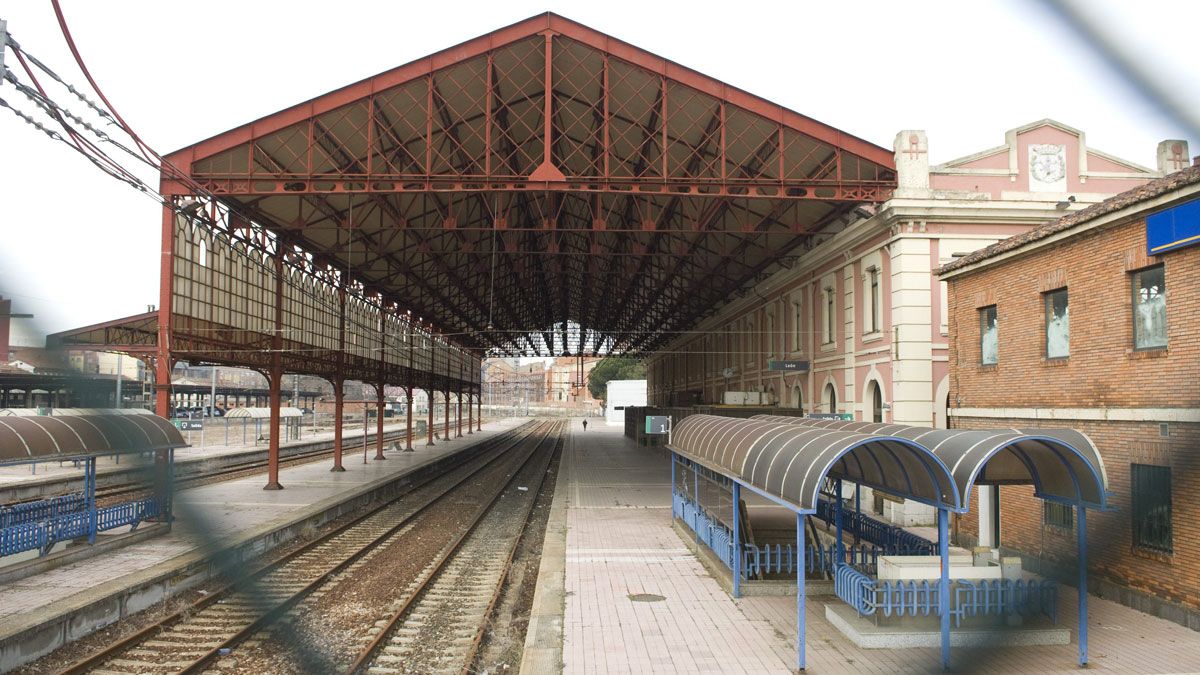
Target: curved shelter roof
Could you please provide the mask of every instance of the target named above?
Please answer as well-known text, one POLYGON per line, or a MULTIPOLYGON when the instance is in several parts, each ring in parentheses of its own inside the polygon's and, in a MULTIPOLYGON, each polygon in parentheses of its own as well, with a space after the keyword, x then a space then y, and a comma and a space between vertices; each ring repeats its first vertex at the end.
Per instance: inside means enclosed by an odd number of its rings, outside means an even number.
POLYGON ((681 421, 673 430, 670 449, 783 500, 806 512, 815 512, 821 486, 826 477, 843 478, 937 507, 962 511, 958 489, 947 467, 932 453, 919 443, 901 437, 808 427, 773 420, 732 418, 708 415, 692 415, 681 421))
POLYGON ((187 445, 180 433, 169 421, 158 416, 136 414, 132 415, 79 415, 23 417, 12 416, 0 417, 0 463, 12 463, 70 458, 93 455, 140 453, 183 447, 187 445))
POLYGON ((978 430, 944 429, 903 425, 794 417, 759 415, 753 419, 819 429, 902 438, 925 447, 949 467, 964 505, 969 503, 971 487, 975 484, 1033 484, 1036 496, 1043 499, 1101 509, 1107 508, 1108 480, 1100 452, 1085 434, 1071 429, 1000 429, 978 430))
MULTIPOLYGON (((653 350, 750 281, 788 263, 793 249, 864 202, 883 202, 896 186, 893 152, 556 14, 546 12, 229 130, 170 154, 162 178, 162 193, 181 198, 213 193, 225 209, 213 228, 234 232, 253 223, 282 236, 311 255, 312 266, 347 270, 367 291, 463 337, 469 346, 562 353, 571 321, 615 343, 609 350, 653 350)), ((605 341, 571 339, 575 350, 599 353, 605 341)))
MULTIPOLYGON (((224 416, 225 418, 240 419, 244 418, 257 419, 270 419, 271 408, 265 407, 239 407, 229 410, 224 416)), ((280 414, 281 418, 293 418, 300 417, 304 414, 301 409, 293 407, 280 407, 280 414)))

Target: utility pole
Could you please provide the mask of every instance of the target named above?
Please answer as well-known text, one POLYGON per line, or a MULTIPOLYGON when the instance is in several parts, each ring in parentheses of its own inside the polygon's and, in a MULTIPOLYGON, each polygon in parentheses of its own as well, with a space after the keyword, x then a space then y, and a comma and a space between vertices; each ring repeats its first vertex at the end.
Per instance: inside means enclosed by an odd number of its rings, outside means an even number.
MULTIPOLYGON (((117 354, 116 371, 115 402, 115 409, 120 409, 123 407, 122 402, 122 386, 123 364, 123 355, 117 354)), ((2 29, 0 29, 0 33, 2 33, 2 29)), ((2 77, 2 73, 0 73, 0 77, 2 77)))

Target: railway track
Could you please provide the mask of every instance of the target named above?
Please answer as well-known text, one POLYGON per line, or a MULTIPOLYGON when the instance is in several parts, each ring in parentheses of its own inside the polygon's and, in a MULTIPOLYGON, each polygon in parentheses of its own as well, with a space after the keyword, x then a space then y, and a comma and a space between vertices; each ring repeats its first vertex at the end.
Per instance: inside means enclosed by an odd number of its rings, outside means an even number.
POLYGON ((273 623, 318 589, 413 526, 425 511, 464 490, 477 490, 510 472, 514 461, 524 464, 551 428, 551 424, 528 424, 488 440, 483 451, 471 460, 415 486, 407 493, 382 504, 278 559, 264 565, 197 602, 125 638, 63 671, 67 673, 200 673, 247 638, 273 623))
POLYGON ((346 673, 469 673, 509 574, 515 554, 528 527, 550 463, 562 444, 560 421, 555 433, 541 445, 486 505, 479 509, 468 526, 423 574, 404 589, 397 607, 376 635, 360 652, 346 673))

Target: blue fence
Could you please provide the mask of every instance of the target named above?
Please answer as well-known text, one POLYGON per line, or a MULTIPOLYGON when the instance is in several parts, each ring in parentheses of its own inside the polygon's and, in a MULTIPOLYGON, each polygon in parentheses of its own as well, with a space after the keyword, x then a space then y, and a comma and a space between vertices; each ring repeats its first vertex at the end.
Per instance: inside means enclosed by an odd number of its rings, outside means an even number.
MULTIPOLYGON (((895 525, 878 520, 867 515, 843 508, 842 518, 844 531, 856 536, 888 551, 904 551, 903 555, 937 555, 937 547, 935 543, 895 525)), ((821 498, 818 502, 816 517, 832 525, 835 521, 835 502, 821 498)))
MULTIPOLYGON (((673 491, 672 498, 673 515, 684 522, 727 568, 733 570, 733 533, 723 524, 712 518, 689 497, 673 491)), ((795 574, 797 564, 794 544, 769 544, 759 545, 745 543, 742 552, 742 578, 747 579, 773 574, 795 574)), ((910 549, 892 546, 874 545, 844 546, 845 563, 861 567, 875 567, 879 555, 927 555, 924 546, 910 549)), ((827 546, 810 544, 806 546, 805 569, 811 573, 819 571, 832 575, 837 562, 836 543, 827 546)), ((891 541, 902 541, 897 536, 891 541)), ((927 540, 916 537, 927 544, 927 540)))
MULTIPOLYGON (((939 582, 935 580, 910 580, 880 581, 848 565, 839 565, 834 576, 834 588, 837 596, 856 610, 860 616, 881 615, 885 617, 938 616, 940 595, 939 582)), ((1057 583, 1050 580, 1012 580, 999 579, 978 581, 956 580, 952 582, 953 605, 949 609, 957 627, 965 616, 999 616, 1013 614, 1030 615, 1040 613, 1057 622, 1057 583)))
POLYGON ((39 521, 79 511, 86 509, 87 503, 86 497, 83 492, 79 492, 37 501, 27 502, 9 505, 0 505, 0 529, 15 525, 39 521))
MULTIPOLYGON (((72 512, 55 514, 35 519, 28 519, 0 528, 0 557, 31 550, 38 550, 44 554, 56 543, 91 535, 92 512, 82 509, 72 512)), ((95 514, 96 532, 105 531, 132 524, 136 528, 143 520, 160 515, 159 500, 152 497, 96 509, 95 514)), ((30 505, 42 503, 34 502, 30 505)))

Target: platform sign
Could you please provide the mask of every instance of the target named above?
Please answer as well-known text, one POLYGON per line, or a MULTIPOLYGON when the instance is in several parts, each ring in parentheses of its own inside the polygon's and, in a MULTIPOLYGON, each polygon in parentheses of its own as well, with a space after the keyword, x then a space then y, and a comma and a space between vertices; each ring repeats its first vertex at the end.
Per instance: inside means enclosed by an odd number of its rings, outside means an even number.
POLYGON ((647 416, 645 419, 645 434, 669 434, 671 430, 671 416, 647 416))
POLYGON ((199 419, 179 419, 174 422, 180 430, 189 431, 197 431, 203 429, 203 421, 199 419))
POLYGON ((1200 199, 1193 200, 1151 215, 1146 218, 1147 249, 1149 255, 1157 255, 1173 250, 1194 245, 1200 245, 1200 199))
POLYGON ((811 413, 804 416, 811 419, 828 419, 846 421, 853 421, 853 413, 811 413))
POLYGON ((809 362, 804 360, 768 360, 768 370, 773 371, 798 372, 809 372, 809 362))

